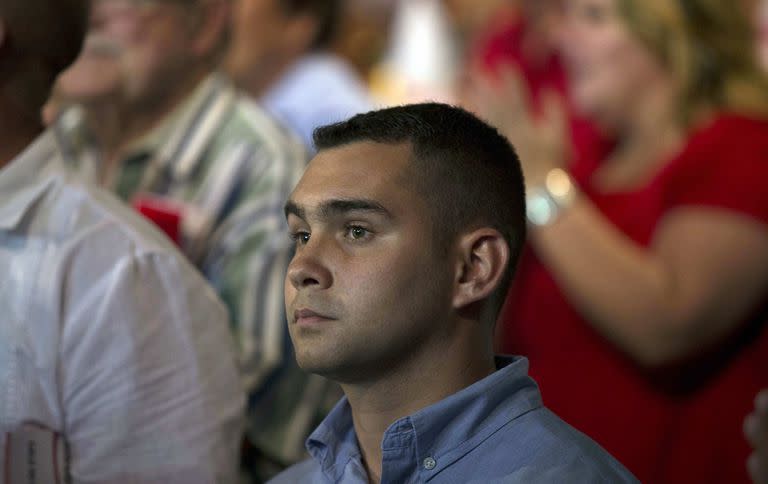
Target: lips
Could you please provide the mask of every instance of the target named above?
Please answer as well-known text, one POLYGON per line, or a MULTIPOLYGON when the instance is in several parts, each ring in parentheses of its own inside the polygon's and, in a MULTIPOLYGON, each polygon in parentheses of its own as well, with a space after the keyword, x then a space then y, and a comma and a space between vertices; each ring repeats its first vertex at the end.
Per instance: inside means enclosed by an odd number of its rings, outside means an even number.
POLYGON ((329 321, 336 320, 333 317, 319 313, 309 309, 300 309, 295 311, 294 312, 294 323, 301 325, 312 325, 321 324, 329 321))

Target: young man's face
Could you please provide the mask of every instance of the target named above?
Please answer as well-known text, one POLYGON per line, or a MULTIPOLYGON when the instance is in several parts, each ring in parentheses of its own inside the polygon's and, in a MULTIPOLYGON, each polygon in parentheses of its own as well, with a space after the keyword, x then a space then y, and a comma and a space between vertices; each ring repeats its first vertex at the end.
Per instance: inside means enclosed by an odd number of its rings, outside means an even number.
POLYGON ((343 383, 366 381, 397 370, 398 366, 412 363, 423 351, 446 335, 451 305, 453 266, 435 250, 432 233, 434 220, 411 180, 411 146, 360 142, 320 152, 313 160, 288 202, 288 222, 291 234, 296 240, 296 253, 289 267, 285 285, 285 298, 289 328, 299 365, 306 370, 325 375, 343 383))

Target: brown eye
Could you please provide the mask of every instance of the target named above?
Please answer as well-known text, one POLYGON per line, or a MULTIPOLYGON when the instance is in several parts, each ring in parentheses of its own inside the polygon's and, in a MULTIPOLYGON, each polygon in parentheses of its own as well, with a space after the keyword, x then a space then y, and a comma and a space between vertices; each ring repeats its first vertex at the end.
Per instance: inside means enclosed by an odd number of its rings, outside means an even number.
POLYGON ((307 232, 296 232, 290 234, 290 238, 298 245, 306 245, 308 242, 310 238, 310 234, 307 232))
POLYGON ((369 231, 363 227, 357 226, 350 226, 346 229, 347 231, 346 236, 352 240, 360 240, 365 238, 369 235, 369 231))

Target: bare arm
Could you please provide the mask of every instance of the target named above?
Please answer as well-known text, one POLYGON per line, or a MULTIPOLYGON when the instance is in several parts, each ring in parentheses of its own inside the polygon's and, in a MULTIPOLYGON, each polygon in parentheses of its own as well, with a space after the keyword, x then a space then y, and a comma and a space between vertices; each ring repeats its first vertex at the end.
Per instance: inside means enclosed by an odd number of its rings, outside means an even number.
POLYGON ((752 219, 718 209, 685 207, 670 212, 662 221, 649 249, 639 246, 614 227, 586 198, 580 197, 576 204, 552 225, 532 231, 531 242, 568 297, 597 330, 642 365, 654 366, 685 356, 717 340, 735 327, 757 303, 768 287, 768 227, 752 219))
MULTIPOLYGON (((731 211, 685 205, 668 213, 657 227, 651 246, 647 248, 636 243, 619 230, 583 195, 554 223, 531 231, 530 241, 566 296, 594 328, 642 366, 655 366, 684 357, 718 340, 740 323, 768 291, 768 225, 731 211)), ((528 185, 533 187, 542 183, 550 169, 566 166, 566 118, 562 104, 554 94, 545 95, 541 114, 534 116, 529 108, 530 100, 523 80, 514 68, 507 68, 500 81, 478 80, 475 103, 478 109, 510 139, 518 152, 528 185)), ((715 159, 716 165, 705 179, 706 183, 734 184, 745 183, 744 179, 726 180, 735 170, 715 159)), ((761 189, 751 184, 751 191, 761 189)))

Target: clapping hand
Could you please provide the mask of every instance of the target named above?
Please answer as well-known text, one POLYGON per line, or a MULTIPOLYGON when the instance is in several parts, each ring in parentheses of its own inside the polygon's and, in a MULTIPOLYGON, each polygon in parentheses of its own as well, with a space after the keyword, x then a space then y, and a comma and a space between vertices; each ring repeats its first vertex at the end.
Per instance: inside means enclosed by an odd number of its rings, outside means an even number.
POLYGON ((755 410, 745 419, 744 426, 744 432, 747 439, 753 447, 754 450, 748 460, 747 466, 751 477, 755 484, 768 484, 768 388, 758 394, 755 400, 755 410))
POLYGON ((540 185, 551 169, 564 167, 566 158, 566 147, 568 143, 568 127, 567 118, 563 102, 559 94, 553 90, 543 91, 539 109, 535 111, 527 84, 516 67, 509 65, 500 66, 497 76, 479 75, 472 79, 469 95, 470 106, 477 114, 496 127, 513 145, 520 159, 528 186, 540 185))

